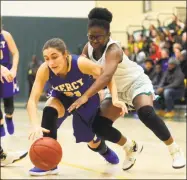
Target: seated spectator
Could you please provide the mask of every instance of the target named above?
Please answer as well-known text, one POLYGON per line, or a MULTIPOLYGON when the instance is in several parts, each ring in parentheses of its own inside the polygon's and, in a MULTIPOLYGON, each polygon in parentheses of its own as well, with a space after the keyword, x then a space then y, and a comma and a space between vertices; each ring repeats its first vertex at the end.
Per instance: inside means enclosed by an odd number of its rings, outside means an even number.
POLYGON ((133 35, 128 35, 128 47, 127 47, 130 51, 132 54, 134 51, 134 46, 135 40, 133 35))
POLYGON ((187 51, 185 50, 184 49, 181 53, 181 56, 179 60, 180 62, 180 66, 183 73, 185 77, 186 80, 187 78, 187 51))
POLYGON ((155 76, 154 63, 152 60, 153 59, 146 59, 144 65, 144 70, 145 74, 149 76, 149 77, 152 82, 153 77, 155 76))
POLYGON ((173 55, 171 56, 175 57, 175 50, 178 49, 181 51, 182 49, 182 45, 179 43, 174 43, 173 46, 173 55))
POLYGON ((162 70, 162 65, 160 61, 158 61, 155 66, 155 72, 152 78, 152 83, 155 91, 156 91, 161 80, 163 76, 164 72, 162 70))
POLYGON ((153 60, 154 62, 155 64, 157 60, 158 61, 161 57, 161 51, 158 45, 156 45, 153 41, 151 44, 150 42, 149 54, 149 58, 153 60))
POLYGON ((156 91, 156 95, 157 94, 164 98, 164 107, 161 107, 159 103, 157 102, 155 102, 155 107, 160 110, 159 111, 158 114, 163 116, 166 118, 170 118, 174 117, 175 114, 174 109, 174 101, 177 100, 181 99, 184 95, 184 76, 179 66, 178 67, 178 62, 176 59, 172 58, 170 58, 168 64, 168 69, 165 73, 156 91))
POLYGON ((162 71, 165 72, 167 70, 168 66, 169 54, 169 50, 165 48, 161 49, 161 59, 158 61, 161 63, 162 71))
POLYGON ((132 54, 132 56, 131 60, 135 62, 141 66, 143 66, 146 56, 144 52, 145 51, 142 51, 139 49, 137 44, 135 44, 134 47, 134 54, 132 54))
POLYGON ((122 49, 126 56, 131 60, 132 60, 131 52, 130 52, 129 48, 122 47, 122 49))
POLYGON ((187 34, 185 31, 182 35, 182 49, 185 50, 187 49, 187 38, 186 34, 187 34))

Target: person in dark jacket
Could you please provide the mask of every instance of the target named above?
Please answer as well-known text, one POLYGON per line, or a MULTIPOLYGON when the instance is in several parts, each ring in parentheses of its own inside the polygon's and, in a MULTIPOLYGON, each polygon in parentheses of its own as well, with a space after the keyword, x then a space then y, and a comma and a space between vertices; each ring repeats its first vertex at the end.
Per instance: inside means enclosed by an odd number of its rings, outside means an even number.
MULTIPOLYGON (((181 69, 178 64, 179 64, 177 60, 174 58, 170 58, 170 59, 168 62, 168 69, 165 73, 160 83, 158 89, 157 87, 156 93, 164 98, 164 103, 165 109, 163 109, 165 112, 161 114, 166 118, 170 118, 174 117, 175 114, 174 109, 174 101, 180 99, 184 96, 184 75, 181 70, 181 69)), ((159 106, 160 105, 156 104, 157 108, 159 108, 159 106)))
POLYGON ((155 73, 152 79, 152 82, 154 90, 156 91, 156 89, 157 89, 160 82, 164 74, 163 70, 162 69, 162 62, 160 61, 158 61, 155 66, 155 73))
POLYGON ((152 82, 153 77, 155 76, 154 63, 152 59, 149 58, 145 60, 144 67, 144 72, 148 77, 149 75, 149 77, 152 82))

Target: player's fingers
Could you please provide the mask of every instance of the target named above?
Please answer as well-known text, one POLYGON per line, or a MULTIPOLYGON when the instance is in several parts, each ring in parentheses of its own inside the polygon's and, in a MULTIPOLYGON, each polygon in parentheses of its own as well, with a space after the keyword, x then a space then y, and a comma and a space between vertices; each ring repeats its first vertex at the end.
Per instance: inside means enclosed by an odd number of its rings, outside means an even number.
POLYGON ((4 81, 2 77, 2 75, 0 79, 3 84, 4 82, 4 81))
POLYGON ((42 127, 42 132, 46 133, 50 133, 50 130, 43 128, 42 127))
POLYGON ((70 113, 75 109, 76 109, 76 104, 74 102, 68 109, 69 114, 70 113))

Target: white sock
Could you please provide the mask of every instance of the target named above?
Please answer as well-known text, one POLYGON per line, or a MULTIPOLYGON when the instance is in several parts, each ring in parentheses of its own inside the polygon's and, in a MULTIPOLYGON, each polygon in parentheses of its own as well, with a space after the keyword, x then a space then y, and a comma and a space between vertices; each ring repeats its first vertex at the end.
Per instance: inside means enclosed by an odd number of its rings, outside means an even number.
POLYGON ((168 149, 170 153, 174 151, 175 149, 179 147, 177 143, 174 141, 172 144, 168 145, 168 149))
POLYGON ((126 143, 123 145, 123 149, 124 148, 132 146, 133 142, 130 138, 126 137, 127 139, 126 143))

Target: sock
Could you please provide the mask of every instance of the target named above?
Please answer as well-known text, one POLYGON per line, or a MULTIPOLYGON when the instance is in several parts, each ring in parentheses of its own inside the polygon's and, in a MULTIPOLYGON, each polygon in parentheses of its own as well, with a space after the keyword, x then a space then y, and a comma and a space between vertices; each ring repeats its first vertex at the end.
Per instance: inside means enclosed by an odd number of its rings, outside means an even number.
POLYGON ((124 144, 123 148, 131 147, 133 144, 133 142, 130 138, 126 137, 127 139, 126 143, 124 144))
POLYGON ((179 147, 177 143, 174 141, 172 144, 168 145, 168 149, 171 154, 174 150, 175 152, 175 149, 179 147))

